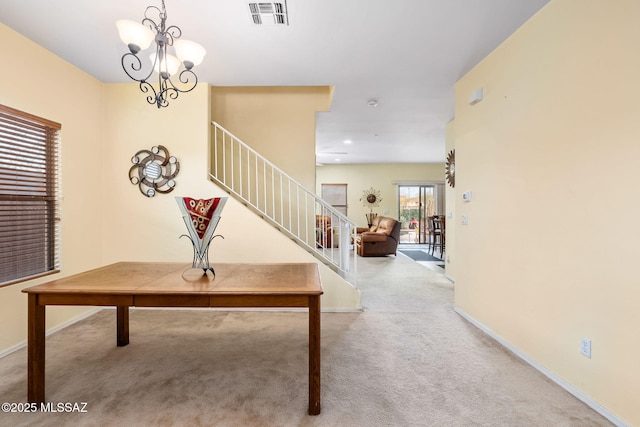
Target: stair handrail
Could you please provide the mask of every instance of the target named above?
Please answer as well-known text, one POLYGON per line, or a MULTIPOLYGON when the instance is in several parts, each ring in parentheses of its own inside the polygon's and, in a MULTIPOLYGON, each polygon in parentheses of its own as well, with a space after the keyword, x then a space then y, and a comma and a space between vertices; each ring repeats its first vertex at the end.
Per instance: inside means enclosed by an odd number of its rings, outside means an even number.
MULTIPOLYGON (((253 202, 235 189, 232 175, 230 186, 226 181, 226 170, 222 172, 225 176, 221 180, 217 170, 218 164, 210 165, 209 176, 230 193, 249 206, 282 230, 299 244, 303 246, 315 256, 327 264, 344 278, 355 284, 357 277, 355 246, 357 224, 307 188, 259 153, 217 122, 211 121, 212 125, 237 143, 241 148, 264 164, 264 174, 267 167, 273 172, 277 172, 282 179, 283 177, 298 190, 303 192, 307 196, 313 199, 315 216, 320 212, 322 216, 330 216, 332 225, 335 219, 338 223, 338 232, 339 240, 337 248, 333 247, 333 229, 329 248, 324 245, 320 247, 309 244, 309 236, 305 233, 307 239, 290 229, 292 219, 289 218, 289 228, 284 224, 282 211, 280 222, 276 217, 274 204, 272 216, 267 210, 266 193, 263 197, 265 208, 258 206, 260 199, 256 194, 257 204, 253 202), (351 263, 349 253, 353 249, 353 263, 351 263), (338 250, 338 256, 336 257, 334 248, 338 250)), ((214 149, 217 149, 217 143, 218 133, 214 131, 214 149)), ((242 168, 242 151, 240 151, 239 164, 242 168)), ((240 191, 242 191, 242 173, 240 173, 240 191)), ((248 191, 251 198, 250 185, 247 185, 248 191)), ((271 187, 272 195, 275 194, 275 188, 271 187)), ((307 227, 309 218, 305 218, 307 227)), ((258 188, 256 179, 256 193, 258 188)))

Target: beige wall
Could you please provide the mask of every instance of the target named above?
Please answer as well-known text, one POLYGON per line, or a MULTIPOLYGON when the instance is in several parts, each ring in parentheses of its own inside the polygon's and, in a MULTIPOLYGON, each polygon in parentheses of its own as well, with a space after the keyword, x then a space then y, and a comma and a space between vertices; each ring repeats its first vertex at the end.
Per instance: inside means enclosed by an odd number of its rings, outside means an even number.
MULTIPOLYGON (((102 142, 102 84, 0 23, 0 53, 3 58, 17 58, 17 62, 4 61, 6 66, 0 67, 0 103, 62 124, 62 175, 63 199, 61 205, 62 231, 62 273, 44 278, 0 288, 0 352, 26 340, 27 298, 20 290, 49 280, 89 269, 101 265, 102 215, 101 180, 103 164, 100 158, 102 142)), ((52 307, 47 310, 47 327, 53 327, 90 310, 84 307, 74 308, 52 307)))
MULTIPOLYGON (((186 230, 174 196, 185 196, 207 198, 223 195, 217 188, 208 182, 206 173, 208 130, 208 86, 200 84, 193 92, 181 95, 166 108, 159 109, 146 103, 145 97, 134 83, 105 85, 105 121, 108 125, 105 130, 105 151, 103 155, 105 171, 102 191, 105 207, 104 236, 103 240, 104 260, 106 264, 118 261, 189 261, 191 256, 189 239, 178 239, 186 230), (131 159, 139 150, 150 149, 156 145, 163 145, 180 163, 180 170, 175 180, 177 184, 175 190, 167 195, 159 194, 152 198, 145 197, 128 179, 128 172, 132 164, 131 159)), ((212 247, 212 261, 216 255, 215 243, 212 247)))
POLYGON ((442 183, 444 179, 444 164, 366 164, 324 165, 316 167, 316 193, 321 195, 321 184, 347 184, 348 212, 348 217, 360 227, 367 227, 365 214, 369 212, 369 208, 363 206, 360 200, 364 192, 372 187, 380 192, 382 201, 379 207, 373 209, 377 214, 398 218, 398 187, 394 182, 411 183, 442 183))
POLYGON ((532 359, 631 425, 640 425, 640 366, 637 359, 640 352, 640 288, 636 263, 640 238, 637 160, 640 156, 640 85, 637 80, 640 75, 640 2, 633 0, 598 1, 554 0, 456 84, 455 143, 457 160, 456 215, 469 214, 469 226, 456 226, 456 305, 532 359), (467 105, 468 94, 479 87, 484 87, 484 100, 474 106, 467 105), (579 353, 581 337, 592 339, 591 360, 579 353), (460 203, 460 193, 473 190, 473 202, 460 203))
POLYGON ((211 87, 212 119, 287 173, 307 188, 313 189, 315 185, 315 177, 313 173, 315 166, 315 128, 316 112, 329 110, 332 97, 332 88, 328 86, 314 87, 218 87, 211 87))

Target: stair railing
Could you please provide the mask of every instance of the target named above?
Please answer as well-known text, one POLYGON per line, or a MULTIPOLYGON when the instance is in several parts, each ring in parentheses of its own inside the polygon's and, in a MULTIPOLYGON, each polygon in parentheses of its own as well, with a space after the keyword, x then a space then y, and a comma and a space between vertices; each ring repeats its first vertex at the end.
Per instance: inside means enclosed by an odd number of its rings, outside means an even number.
POLYGON ((210 154, 210 179, 292 239, 339 274, 346 280, 355 285, 357 280, 357 267, 355 250, 356 224, 312 192, 299 183, 216 122, 212 122, 213 132, 210 154))

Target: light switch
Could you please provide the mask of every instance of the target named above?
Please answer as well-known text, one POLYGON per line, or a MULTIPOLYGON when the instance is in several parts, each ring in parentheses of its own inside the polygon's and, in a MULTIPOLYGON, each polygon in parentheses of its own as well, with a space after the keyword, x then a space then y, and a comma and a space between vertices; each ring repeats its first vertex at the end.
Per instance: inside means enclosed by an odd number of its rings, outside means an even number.
POLYGON ((468 225, 468 215, 462 215, 461 217, 461 221, 462 225, 468 225))

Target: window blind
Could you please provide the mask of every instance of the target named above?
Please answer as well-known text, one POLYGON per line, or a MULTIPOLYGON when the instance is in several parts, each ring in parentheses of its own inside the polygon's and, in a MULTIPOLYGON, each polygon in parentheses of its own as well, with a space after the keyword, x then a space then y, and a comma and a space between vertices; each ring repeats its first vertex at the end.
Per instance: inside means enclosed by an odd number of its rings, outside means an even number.
POLYGON ((11 284, 24 279, 58 270, 60 265, 59 192, 60 124, 0 105, 0 286, 11 284))

